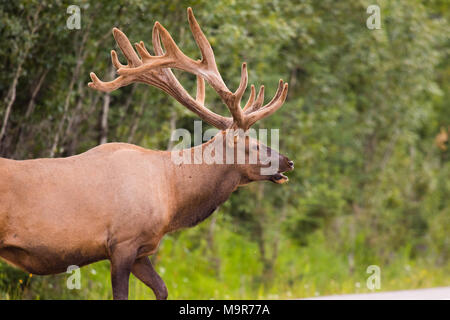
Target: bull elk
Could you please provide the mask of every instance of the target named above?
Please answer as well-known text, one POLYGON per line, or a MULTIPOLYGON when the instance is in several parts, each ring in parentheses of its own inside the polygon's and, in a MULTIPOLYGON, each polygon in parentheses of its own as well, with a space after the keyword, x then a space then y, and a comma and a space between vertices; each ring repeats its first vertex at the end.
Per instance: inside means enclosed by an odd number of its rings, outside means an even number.
MULTIPOLYGON (((18 161, 0 158, 0 258, 33 274, 44 275, 65 272, 70 264, 80 266, 108 259, 111 267, 111 279, 114 299, 127 299, 130 272, 152 289, 157 299, 167 299, 167 287, 153 267, 148 257, 155 252, 163 236, 178 229, 193 226, 210 216, 230 195, 237 187, 253 181, 267 180, 281 184, 289 179, 282 173, 294 169, 292 161, 249 136, 233 135, 233 140, 223 139, 223 147, 235 150, 238 141, 245 141, 245 157, 266 152, 279 163, 275 171, 269 175, 260 173, 267 164, 259 160, 255 163, 174 164, 170 151, 155 151, 124 143, 109 143, 98 146, 86 152, 72 157, 18 161)), ((188 20, 195 40, 201 52, 202 59, 195 61, 186 56, 178 47, 166 29, 159 22, 154 23, 152 39, 155 56, 149 53, 142 42, 136 44, 137 54, 125 34, 117 28, 113 28, 113 36, 128 62, 126 66, 121 64, 115 51, 111 51, 112 61, 119 76, 111 82, 103 82, 92 72, 89 87, 100 91, 109 92, 135 82, 145 83, 163 90, 206 122, 220 130, 217 135, 204 144, 185 150, 191 155, 227 135, 231 130, 240 129, 246 131, 257 121, 274 113, 285 102, 288 86, 280 80, 278 89, 273 99, 264 106, 264 86, 257 95, 252 85, 248 101, 242 109, 241 99, 247 86, 247 67, 243 62, 240 85, 234 93, 229 90, 218 71, 212 49, 195 18, 192 9, 188 8, 188 20), (205 108, 205 80, 215 90, 230 111, 232 117, 224 117, 205 108), (197 76, 197 91, 195 99, 184 89, 172 72, 172 67, 197 76)))

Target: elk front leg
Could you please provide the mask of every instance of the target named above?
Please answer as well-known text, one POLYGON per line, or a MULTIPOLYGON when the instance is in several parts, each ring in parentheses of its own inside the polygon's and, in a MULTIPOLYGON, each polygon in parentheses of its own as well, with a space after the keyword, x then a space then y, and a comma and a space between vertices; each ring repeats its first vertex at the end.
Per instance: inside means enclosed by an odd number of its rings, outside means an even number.
POLYGON ((157 273, 151 263, 150 259, 148 257, 144 257, 136 260, 132 267, 132 273, 140 280, 149 287, 151 288, 155 295, 157 300, 166 300, 168 295, 168 291, 166 285, 162 279, 157 273))
POLYGON ((136 252, 127 248, 123 248, 120 250, 115 250, 112 255, 110 259, 111 263, 111 280, 114 300, 128 300, 129 282, 129 278, 132 266, 135 260, 136 252))

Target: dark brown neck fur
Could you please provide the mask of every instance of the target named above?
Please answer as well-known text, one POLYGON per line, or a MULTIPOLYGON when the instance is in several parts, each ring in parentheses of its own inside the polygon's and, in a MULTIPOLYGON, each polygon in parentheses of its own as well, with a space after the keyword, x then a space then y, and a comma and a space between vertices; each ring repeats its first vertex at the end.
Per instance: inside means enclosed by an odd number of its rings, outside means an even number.
MULTIPOLYGON (((170 222, 170 231, 176 230, 182 228, 194 226, 210 216, 217 208, 220 205, 227 200, 233 191, 237 188, 241 181, 241 175, 235 165, 217 164, 184 164, 178 165, 172 164, 172 169, 170 174, 172 183, 172 190, 174 197, 173 215, 170 222)), ((197 147, 204 149, 209 142, 204 144, 190 149, 193 154, 197 147)))

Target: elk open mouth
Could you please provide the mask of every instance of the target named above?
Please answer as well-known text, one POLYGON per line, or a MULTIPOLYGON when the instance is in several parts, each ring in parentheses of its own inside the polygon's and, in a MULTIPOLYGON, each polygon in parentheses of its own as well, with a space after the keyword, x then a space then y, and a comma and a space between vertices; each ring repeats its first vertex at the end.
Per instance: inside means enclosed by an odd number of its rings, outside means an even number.
POLYGON ((280 184, 282 184, 288 181, 288 177, 281 173, 277 173, 271 177, 271 181, 280 184))

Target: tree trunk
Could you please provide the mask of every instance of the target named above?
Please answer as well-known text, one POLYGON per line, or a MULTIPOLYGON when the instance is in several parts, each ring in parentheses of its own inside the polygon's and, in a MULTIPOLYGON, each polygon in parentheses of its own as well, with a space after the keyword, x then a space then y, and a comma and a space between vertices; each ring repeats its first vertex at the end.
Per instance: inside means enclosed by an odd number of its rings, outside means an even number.
POLYGON ((76 66, 73 75, 71 79, 66 97, 64 104, 63 113, 62 117, 58 125, 49 154, 50 157, 54 157, 57 151, 58 146, 60 141, 60 137, 62 133, 63 127, 67 119, 68 115, 69 108, 71 95, 72 95, 74 86, 79 77, 80 72, 82 65, 87 53, 88 52, 84 50, 85 46, 89 33, 89 26, 83 36, 79 49, 77 53, 77 57, 76 66))
MULTIPOLYGON (((31 97, 28 104, 27 109, 24 120, 28 119, 34 111, 36 103, 36 98, 48 73, 49 69, 45 69, 40 75, 31 93, 31 97)), ((22 147, 24 138, 30 130, 28 122, 24 121, 22 125, 19 129, 18 137, 14 152, 13 153, 15 159, 21 158, 23 154, 22 147)))
POLYGON ((77 66, 73 76, 70 82, 68 90, 64 104, 63 113, 62 117, 58 125, 58 127, 55 135, 53 141, 52 145, 50 150, 49 157, 54 157, 57 151, 57 150, 59 143, 61 132, 62 134, 63 127, 66 121, 69 107, 70 103, 70 99, 73 91, 74 84, 78 76, 78 71, 80 63, 77 60, 77 66))
POLYGON ((139 122, 142 116, 144 109, 145 104, 147 100, 148 93, 148 89, 144 94, 139 105, 138 110, 138 111, 134 113, 132 122, 127 141, 128 143, 132 143, 136 132, 139 125, 139 122))
POLYGON ((100 127, 100 133, 99 144, 104 144, 108 142, 108 117, 110 101, 110 93, 105 93, 103 101, 103 105, 101 114, 100 127))
POLYGON ((120 132, 121 124, 123 124, 129 116, 131 112, 130 107, 132 105, 133 101, 133 97, 137 84, 133 82, 132 86, 130 94, 129 94, 123 107, 123 112, 120 117, 118 121, 118 124, 115 129, 115 140, 121 140, 123 132, 120 132))
MULTIPOLYGON (((12 108, 16 98, 16 92, 18 81, 22 73, 22 68, 27 56, 29 51, 32 47, 33 43, 30 41, 25 42, 25 47, 21 50, 19 50, 18 57, 19 62, 12 82, 7 95, 6 102, 7 100, 6 107, 4 117, 0 131, 0 149, 2 146, 2 141, 5 135, 8 123, 12 108)), ((39 14, 43 6, 39 5, 34 14, 32 21, 28 20, 28 25, 30 29, 30 33, 31 39, 39 28, 38 20, 39 14)))
POLYGON ((28 104, 27 109, 25 116, 25 119, 28 119, 33 112, 35 107, 36 98, 48 73, 49 69, 45 69, 41 74, 32 92, 31 98, 28 104))
POLYGON ((22 60, 19 64, 17 68, 11 85, 6 98, 7 103, 6 104, 6 109, 2 125, 0 132, 0 146, 1 146, 3 138, 5 134, 8 123, 8 122, 12 107, 15 101, 16 95, 16 89, 18 82, 19 77, 21 76, 22 70, 22 64, 24 60, 22 60))
POLYGON ((78 87, 77 92, 78 100, 75 108, 73 112, 68 121, 68 124, 65 133, 66 140, 65 138, 64 145, 65 143, 66 147, 65 155, 70 156, 75 154, 77 145, 78 145, 78 141, 77 126, 80 120, 83 107, 85 92, 84 87, 85 89, 84 81, 80 80, 77 85, 78 87))

